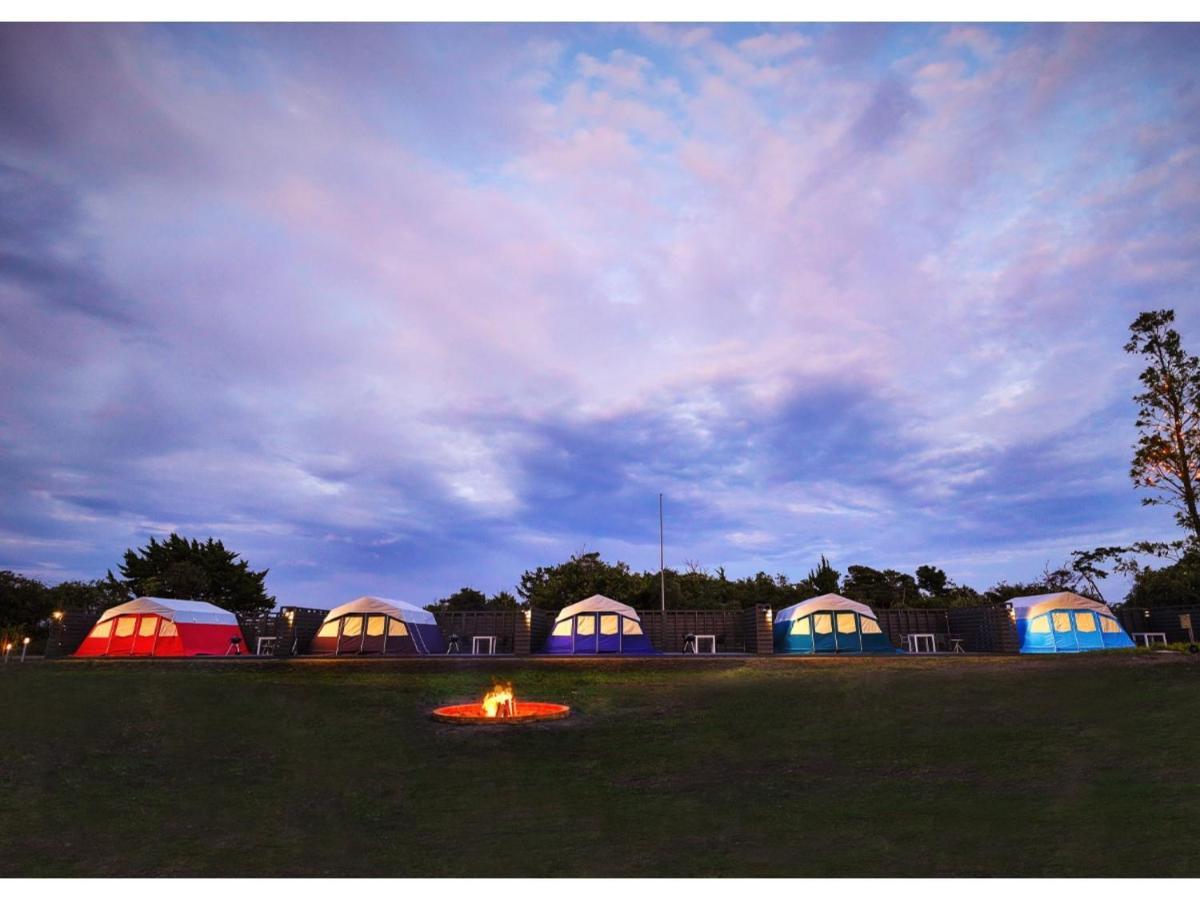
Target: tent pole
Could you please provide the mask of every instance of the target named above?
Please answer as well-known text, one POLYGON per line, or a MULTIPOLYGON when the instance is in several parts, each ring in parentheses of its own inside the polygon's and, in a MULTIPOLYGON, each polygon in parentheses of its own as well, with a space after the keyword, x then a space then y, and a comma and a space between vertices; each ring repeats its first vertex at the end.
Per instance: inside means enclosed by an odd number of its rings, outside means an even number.
POLYGON ((660 543, 660 588, 661 610, 664 615, 664 620, 663 624, 665 632, 665 574, 663 524, 663 494, 659 493, 660 543))

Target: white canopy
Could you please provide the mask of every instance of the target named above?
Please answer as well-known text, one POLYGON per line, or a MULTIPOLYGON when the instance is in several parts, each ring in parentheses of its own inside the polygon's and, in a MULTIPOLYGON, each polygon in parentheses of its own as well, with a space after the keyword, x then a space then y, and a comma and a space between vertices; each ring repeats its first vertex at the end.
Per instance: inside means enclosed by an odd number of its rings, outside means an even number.
POLYGON ((635 610, 629 606, 602 595, 596 594, 565 607, 557 614, 556 621, 562 621, 580 613, 595 612, 614 612, 640 622, 640 618, 635 610))
POLYGON ((774 621, 788 621, 798 619, 816 612, 833 611, 853 611, 874 620, 876 616, 872 609, 867 605, 833 593, 829 593, 805 600, 781 610, 774 614, 774 621))
POLYGON ((1110 616, 1114 615, 1106 604, 1071 592, 1054 593, 1013 598, 1007 602, 1017 618, 1031 618, 1053 609, 1086 609, 1110 616))
POLYGON ((348 614, 383 614, 407 623, 435 625, 437 621, 431 612, 404 601, 368 596, 364 596, 331 609, 325 618, 326 622, 348 614))
POLYGON ((234 614, 205 601, 182 600, 142 597, 129 602, 112 607, 104 612, 97 622, 102 622, 123 615, 156 615, 176 623, 191 624, 204 624, 237 625, 237 620, 234 614))

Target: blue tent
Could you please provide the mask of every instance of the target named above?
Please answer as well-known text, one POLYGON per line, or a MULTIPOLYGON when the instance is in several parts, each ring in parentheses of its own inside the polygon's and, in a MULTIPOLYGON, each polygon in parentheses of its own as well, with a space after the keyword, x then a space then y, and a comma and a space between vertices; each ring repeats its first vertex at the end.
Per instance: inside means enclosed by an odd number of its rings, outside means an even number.
POLYGON ((774 651, 778 654, 853 653, 899 653, 880 627, 874 613, 869 606, 835 594, 825 594, 782 609, 774 615, 773 636, 774 651))
POLYGON ((1019 650, 1023 653, 1071 653, 1105 649, 1126 648, 1134 646, 1133 642, 1105 604, 1071 592, 1056 593, 1013 598, 1008 604, 1017 630, 1019 650))
POLYGON ((543 653, 568 655, 591 654, 627 654, 645 655, 657 653, 643 632, 639 616, 633 608, 607 597, 597 594, 564 608, 558 613, 554 626, 542 649, 543 653))

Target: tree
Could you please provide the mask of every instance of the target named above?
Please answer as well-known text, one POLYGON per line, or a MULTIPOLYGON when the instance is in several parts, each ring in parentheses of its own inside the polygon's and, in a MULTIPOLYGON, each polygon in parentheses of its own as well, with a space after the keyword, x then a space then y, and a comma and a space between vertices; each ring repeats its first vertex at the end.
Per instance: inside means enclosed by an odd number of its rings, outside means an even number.
POLYGON ((850 565, 842 587, 842 592, 845 596, 878 608, 905 607, 919 604, 920 596, 916 582, 912 576, 891 569, 880 571, 866 566, 850 565))
POLYGON ((518 605, 517 598, 507 591, 502 591, 489 598, 482 592, 470 587, 464 587, 449 596, 436 601, 424 607, 433 612, 457 610, 473 610, 516 609, 518 605))
POLYGON ((809 571, 808 575, 798 586, 807 596, 818 596, 830 593, 837 593, 840 588, 840 573, 831 566, 823 553, 816 568, 809 571))
POLYGON ((929 565, 921 565, 916 570, 916 580, 918 589, 929 596, 936 597, 946 593, 949 581, 945 572, 939 568, 929 565))
POLYGON ((105 585, 129 599, 139 596, 203 600, 235 613, 254 616, 274 607, 275 598, 265 592, 264 583, 268 570, 252 571, 245 560, 239 561, 239 555, 226 549, 222 542, 209 537, 204 543, 172 533, 161 543, 152 537, 148 545, 137 550, 127 550, 119 568, 122 578, 118 580, 110 570, 105 585))
POLYGON ((500 591, 488 599, 487 603, 488 609, 517 609, 519 605, 518 598, 508 591, 500 591))
POLYGON ((127 596, 123 590, 114 591, 111 585, 103 581, 84 582, 80 581, 66 581, 47 589, 53 609, 62 611, 77 610, 92 613, 97 613, 127 600, 127 596))
POLYGON ((1139 435, 1130 471, 1135 486, 1155 491, 1157 495, 1141 499, 1144 505, 1165 505, 1174 509, 1177 523, 1187 530, 1192 541, 1200 541, 1200 504, 1197 497, 1197 481, 1200 477, 1200 358, 1187 355, 1182 348, 1178 333, 1170 326, 1174 319, 1173 310, 1143 312, 1130 326, 1132 335, 1124 350, 1147 358, 1151 364, 1138 376, 1145 390, 1133 398, 1139 407, 1136 422, 1139 435))
POLYGON ((11 571, 0 571, 0 647, 10 641, 16 642, 23 637, 35 638, 40 636, 53 609, 53 604, 45 585, 35 579, 27 578, 11 571))
POLYGON ((1143 567, 1137 571, 1126 601, 1129 606, 1142 607, 1193 605, 1200 594, 1200 550, 1193 548, 1185 552, 1181 558, 1172 564, 1158 569, 1143 567))
POLYGON ((641 586, 640 580, 623 561, 612 565, 603 561, 598 552, 580 552, 557 566, 541 567, 523 572, 517 590, 519 595, 532 606, 556 611, 587 596, 598 593, 629 604, 641 586))

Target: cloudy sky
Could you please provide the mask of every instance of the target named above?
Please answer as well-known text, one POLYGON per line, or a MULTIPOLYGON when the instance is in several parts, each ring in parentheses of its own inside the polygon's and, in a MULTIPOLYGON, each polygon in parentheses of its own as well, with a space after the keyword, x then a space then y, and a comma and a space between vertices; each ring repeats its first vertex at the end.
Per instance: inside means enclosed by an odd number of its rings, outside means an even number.
POLYGON ((817 558, 909 569, 928 561, 975 587, 1033 577, 1077 547, 1174 535, 1168 512, 1143 508, 1127 477, 1137 363, 1120 349, 1139 310, 1173 306, 1186 342, 1200 351, 1200 29, 1192 26, 789 26, 49 27, 0 25, 0 566, 52 581, 95 577, 152 534, 216 535, 270 573, 267 586, 285 602, 328 606, 368 591, 425 602, 467 584, 489 591, 513 587, 521 571, 583 549, 657 568, 657 493, 666 493, 668 564, 803 575, 817 558))

